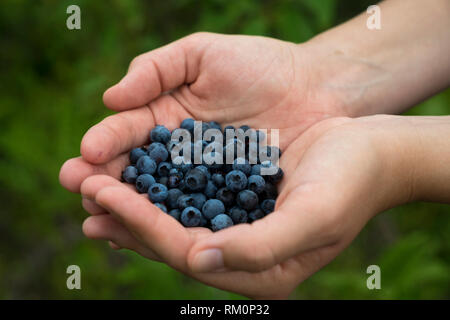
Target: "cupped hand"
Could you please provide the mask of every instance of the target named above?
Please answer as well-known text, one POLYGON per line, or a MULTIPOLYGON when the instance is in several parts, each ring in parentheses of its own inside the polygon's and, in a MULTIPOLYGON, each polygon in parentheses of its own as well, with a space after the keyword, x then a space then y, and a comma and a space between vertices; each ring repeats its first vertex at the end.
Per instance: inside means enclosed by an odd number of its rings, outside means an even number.
POLYGON ((382 136, 386 127, 395 128, 397 121, 375 116, 357 119, 337 118, 325 120, 311 127, 287 147, 280 160, 280 166, 285 170, 285 177, 279 187, 280 194, 273 213, 251 224, 242 224, 214 233, 204 228, 184 228, 180 223, 151 204, 148 199, 117 179, 127 160, 123 155, 105 166, 96 166, 92 173, 81 185, 81 192, 88 204, 85 208, 94 215, 85 221, 83 228, 87 237, 109 240, 113 248, 128 248, 150 259, 164 262, 176 269, 207 284, 254 298, 286 298, 297 285, 329 262, 350 243, 369 219, 376 213, 408 197, 407 179, 393 174, 397 167, 392 164, 396 161, 386 156, 385 145, 382 136))
MULTIPOLYGON (((330 185, 319 183, 331 178, 324 173, 319 177, 311 176, 320 169, 305 159, 311 147, 320 148, 315 140, 327 128, 335 125, 334 119, 316 125, 299 138, 300 134, 321 120, 346 114, 341 95, 322 86, 325 74, 320 60, 310 47, 262 37, 234 36, 200 33, 187 37, 134 59, 125 77, 105 93, 104 102, 110 108, 121 112, 107 118, 90 129, 83 138, 81 146, 82 157, 68 160, 60 171, 60 182, 69 190, 83 193, 83 207, 94 216, 88 219, 83 228, 89 237, 112 240, 112 247, 130 248, 151 259, 163 261, 177 269, 206 283, 253 297, 284 297, 302 280, 332 259, 350 240, 367 219, 363 214, 351 224, 355 228, 344 241, 335 242, 337 233, 343 225, 334 220, 331 209, 339 207, 345 182, 334 191, 330 185), (255 128, 280 128, 280 146, 284 152, 280 164, 286 173, 275 213, 251 225, 242 225, 214 234, 202 228, 186 229, 155 207, 143 196, 119 182, 120 174, 128 161, 127 151, 147 142, 149 131, 157 124, 163 124, 173 130, 185 117, 236 125, 247 124, 255 128), (220 255, 227 272, 223 273, 202 272, 216 260, 220 266, 220 255), (212 260, 197 255, 202 249, 213 248, 215 243, 223 249, 209 251, 212 260), (298 215, 302 217, 295 223, 291 219, 298 215), (323 241, 316 240, 318 236, 328 238, 323 241), (331 231, 324 232, 331 225, 331 231)), ((316 150, 317 164, 332 165, 328 154, 321 155, 316 150)), ((336 176, 340 171, 327 173, 336 176)))

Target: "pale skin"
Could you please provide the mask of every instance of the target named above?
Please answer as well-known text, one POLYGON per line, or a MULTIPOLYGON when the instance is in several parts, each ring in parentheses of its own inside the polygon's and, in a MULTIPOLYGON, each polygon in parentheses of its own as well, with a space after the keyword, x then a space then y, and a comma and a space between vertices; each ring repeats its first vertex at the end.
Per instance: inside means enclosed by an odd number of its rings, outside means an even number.
POLYGON ((367 116, 371 114, 400 112, 450 85, 450 35, 450 6, 448 1, 435 0, 425 4, 419 0, 404 1, 392 0, 380 4, 383 15, 383 30, 372 33, 365 28, 365 14, 300 45, 262 37, 233 36, 199 33, 135 58, 123 80, 104 93, 105 106, 120 112, 107 118, 89 130, 81 142, 81 157, 68 160, 61 169, 60 180, 65 188, 83 195, 83 206, 92 216, 85 220, 83 231, 90 238, 108 240, 113 249, 128 248, 149 259, 162 262, 206 284, 254 298, 286 298, 297 285, 335 258, 354 238, 372 217, 390 207, 416 200, 450 202, 450 168, 446 159, 450 159, 450 117, 429 117, 367 116), (203 228, 186 228, 151 204, 146 198, 118 180, 128 161, 127 151, 146 142, 148 133, 155 124, 163 124, 173 130, 185 117, 236 125, 246 124, 258 128, 279 128, 283 155, 279 162, 286 174, 280 186, 275 212, 251 224, 239 225, 215 233, 203 228), (420 26, 411 24, 411 20, 421 20, 420 26))

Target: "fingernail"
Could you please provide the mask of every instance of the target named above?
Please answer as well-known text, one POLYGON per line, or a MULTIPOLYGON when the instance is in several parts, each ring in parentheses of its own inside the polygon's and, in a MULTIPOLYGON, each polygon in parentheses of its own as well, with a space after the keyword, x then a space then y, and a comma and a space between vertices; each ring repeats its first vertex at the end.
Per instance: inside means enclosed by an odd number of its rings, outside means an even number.
POLYGON ((217 249, 208 249, 198 253, 194 258, 192 268, 197 272, 208 272, 217 271, 224 268, 223 256, 221 250, 217 249))

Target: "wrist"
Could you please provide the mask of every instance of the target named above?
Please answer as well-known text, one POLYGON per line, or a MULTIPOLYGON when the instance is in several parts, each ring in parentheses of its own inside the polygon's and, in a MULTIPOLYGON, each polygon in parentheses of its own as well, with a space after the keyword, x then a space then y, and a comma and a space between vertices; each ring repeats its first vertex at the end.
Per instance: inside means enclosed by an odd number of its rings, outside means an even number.
POLYGON ((375 147, 378 159, 382 167, 379 172, 382 176, 382 181, 379 211, 409 202, 423 200, 427 201, 450 202, 450 152, 450 142, 448 138, 450 134, 450 117, 417 117, 379 115, 367 117, 357 118, 361 126, 369 138, 370 143, 375 147))

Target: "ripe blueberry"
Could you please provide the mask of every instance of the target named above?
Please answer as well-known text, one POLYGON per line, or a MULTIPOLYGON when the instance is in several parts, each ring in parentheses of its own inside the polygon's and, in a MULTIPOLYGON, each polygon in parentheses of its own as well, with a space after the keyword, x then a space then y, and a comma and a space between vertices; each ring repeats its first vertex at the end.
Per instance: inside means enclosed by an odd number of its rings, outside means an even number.
POLYGON ((150 187, 148 191, 148 195, 150 200, 154 203, 158 202, 162 202, 167 199, 168 195, 168 190, 166 186, 162 184, 158 183, 153 183, 150 187))

